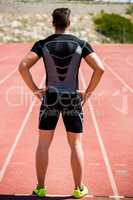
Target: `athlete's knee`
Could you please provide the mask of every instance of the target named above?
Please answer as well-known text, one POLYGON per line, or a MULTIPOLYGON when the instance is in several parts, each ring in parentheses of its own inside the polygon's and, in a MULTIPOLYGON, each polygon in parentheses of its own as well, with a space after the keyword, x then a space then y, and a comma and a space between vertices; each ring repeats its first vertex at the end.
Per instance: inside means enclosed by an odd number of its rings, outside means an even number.
POLYGON ((71 151, 74 151, 80 148, 82 148, 82 144, 80 140, 76 139, 78 140, 69 140, 69 145, 71 149, 71 151))
POLYGON ((45 131, 39 130, 39 139, 37 148, 41 151, 45 151, 48 150, 51 144, 53 137, 53 131, 52 130, 50 131, 45 131))
POLYGON ((43 152, 49 150, 50 146, 50 143, 46 142, 45 143, 41 143, 39 142, 37 146, 37 148, 38 150, 43 152))
POLYGON ((39 143, 38 144, 36 150, 36 154, 39 155, 43 155, 48 153, 49 151, 49 145, 43 145, 39 143))
POLYGON ((82 138, 81 140, 82 136, 81 134, 68 132, 67 136, 69 145, 70 145, 71 149, 75 149, 75 148, 83 146, 82 145, 82 138))

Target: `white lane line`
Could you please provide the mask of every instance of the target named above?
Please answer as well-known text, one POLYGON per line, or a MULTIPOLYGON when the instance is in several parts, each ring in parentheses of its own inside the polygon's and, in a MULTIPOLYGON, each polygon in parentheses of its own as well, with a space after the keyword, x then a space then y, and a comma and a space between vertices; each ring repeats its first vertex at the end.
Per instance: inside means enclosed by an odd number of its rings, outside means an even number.
MULTIPOLYGON (((119 196, 118 189, 116 184, 115 179, 113 175, 111 167, 107 153, 105 147, 100 131, 97 120, 96 119, 95 113, 90 99, 89 98, 88 102, 87 102, 89 107, 92 118, 93 123, 96 130, 96 133, 98 141, 100 146, 104 161, 108 175, 114 196, 119 196)), ((81 81, 83 85, 83 86, 85 90, 87 86, 82 72, 80 69, 80 73, 81 81)), ((119 200, 119 197, 115 197, 116 200, 119 200)))
POLYGON ((124 199, 125 197, 126 196, 118 195, 120 196, 110 195, 109 198, 118 198, 116 199, 120 198, 118 199, 124 199))
POLYGON ((133 89, 124 81, 121 77, 108 66, 105 64, 106 65, 108 70, 115 76, 115 78, 119 80, 132 94, 133 93, 133 89))
POLYGON ((6 57, 2 57, 0 60, 0 62, 2 62, 8 59, 9 58, 14 58, 11 56, 4 56, 6 57))
POLYGON ((13 70, 1 80, 0 81, 0 86, 2 84, 7 80, 16 72, 18 67, 17 67, 13 70))
MULTIPOLYGON (((4 163, 2 169, 0 171, 0 182, 1 182, 3 178, 7 168, 9 164, 9 162, 10 162, 16 147, 19 140, 22 134, 27 122, 29 118, 31 113, 36 101, 36 97, 35 96, 28 110, 28 112, 27 112, 25 117, 18 132, 16 136, 15 140, 9 151, 4 163)), ((41 82, 39 86, 40 87, 42 87, 45 79, 45 75, 41 82)))
MULTIPOLYGON (((2 84, 8 79, 17 71, 17 67, 6 76, 1 80, 0 79, 0 84, 2 84)), ((0 62, 4 61, 10 58, 14 58, 14 56, 5 56, 7 57, 2 57, 4 58, 0 59, 0 62)))

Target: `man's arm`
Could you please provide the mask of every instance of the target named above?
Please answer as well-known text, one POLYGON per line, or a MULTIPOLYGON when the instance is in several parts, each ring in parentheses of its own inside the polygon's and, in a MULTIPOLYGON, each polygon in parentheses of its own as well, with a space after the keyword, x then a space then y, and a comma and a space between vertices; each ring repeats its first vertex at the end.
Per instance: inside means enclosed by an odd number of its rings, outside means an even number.
POLYGON ((35 53, 31 51, 22 59, 22 60, 19 65, 19 68, 18 69, 23 79, 26 84, 32 91, 37 97, 37 98, 41 99, 42 97, 42 93, 43 91, 37 87, 37 86, 34 81, 33 81, 31 72, 30 71, 31 67, 38 61, 40 57, 35 53))
POLYGON ((85 57, 85 60, 89 66, 93 69, 93 73, 89 84, 83 96, 83 104, 81 105, 85 105, 84 104, 88 98, 92 93, 94 91, 100 80, 102 75, 103 75, 104 71, 104 67, 100 59, 95 52, 94 52, 90 54, 85 57))

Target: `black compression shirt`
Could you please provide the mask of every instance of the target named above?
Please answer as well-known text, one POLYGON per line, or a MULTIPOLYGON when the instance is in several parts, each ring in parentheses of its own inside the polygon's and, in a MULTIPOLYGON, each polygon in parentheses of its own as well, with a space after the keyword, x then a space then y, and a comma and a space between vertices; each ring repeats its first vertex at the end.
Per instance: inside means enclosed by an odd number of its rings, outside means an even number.
POLYGON ((81 40, 73 35, 69 34, 54 34, 43 40, 40 40, 35 43, 32 48, 31 51, 35 52, 39 57, 43 57, 43 59, 46 71, 46 86, 51 87, 55 87, 62 90, 72 90, 79 89, 78 84, 78 73, 81 60, 81 59, 86 57, 86 56, 94 51, 90 45, 90 44, 83 40, 81 40))

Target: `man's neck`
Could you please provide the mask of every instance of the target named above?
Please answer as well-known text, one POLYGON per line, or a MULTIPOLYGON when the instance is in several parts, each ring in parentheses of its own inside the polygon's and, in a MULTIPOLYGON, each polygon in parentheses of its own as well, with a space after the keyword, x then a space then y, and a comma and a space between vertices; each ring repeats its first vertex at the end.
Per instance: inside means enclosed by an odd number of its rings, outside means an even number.
POLYGON ((65 34, 66 32, 66 30, 55 30, 55 34, 65 34))

